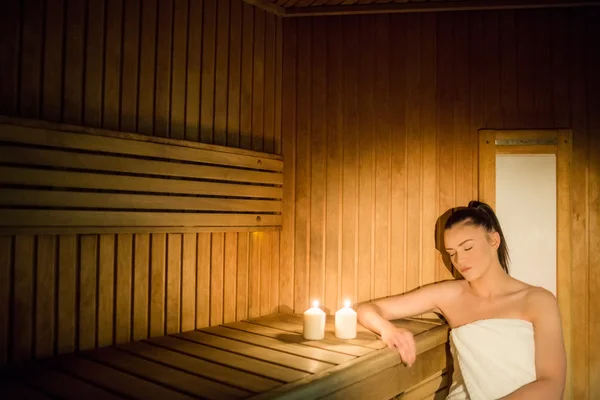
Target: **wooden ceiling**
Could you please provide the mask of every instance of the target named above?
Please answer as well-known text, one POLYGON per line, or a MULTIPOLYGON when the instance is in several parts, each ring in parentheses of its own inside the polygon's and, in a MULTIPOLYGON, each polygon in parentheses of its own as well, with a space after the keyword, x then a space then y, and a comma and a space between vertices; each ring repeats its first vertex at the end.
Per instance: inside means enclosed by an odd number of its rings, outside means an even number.
POLYGON ((590 0, 243 0, 248 3, 283 17, 319 16, 331 15, 368 14, 409 12, 454 11, 477 10, 490 10, 513 9, 563 7, 599 6, 600 1, 590 0))

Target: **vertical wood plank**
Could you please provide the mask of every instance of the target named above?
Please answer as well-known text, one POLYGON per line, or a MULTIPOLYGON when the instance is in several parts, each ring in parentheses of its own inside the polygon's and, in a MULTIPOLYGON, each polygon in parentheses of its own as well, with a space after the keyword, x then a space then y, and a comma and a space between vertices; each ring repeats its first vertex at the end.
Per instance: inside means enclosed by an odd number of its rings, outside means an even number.
POLYGON ((279 17, 270 13, 266 13, 265 18, 265 33, 264 56, 264 123, 263 130, 264 134, 263 141, 263 151, 270 153, 275 152, 275 95, 275 81, 277 78, 275 71, 276 45, 277 35, 276 28, 276 22, 279 17))
POLYGON ((270 280, 270 313, 276 313, 280 312, 279 292, 280 272, 280 232, 271 232, 271 247, 269 250, 269 255, 271 259, 271 268, 269 276, 270 280))
MULTIPOLYGON (((40 235, 37 239, 37 251, 36 270, 35 311, 36 315, 35 324, 35 358, 43 358, 51 356, 54 352, 55 330, 55 311, 56 265, 57 235, 40 235)), ((0 244, 0 252, 7 251, 6 256, 10 258, 10 249, 5 249, 0 244)), ((6 296, 10 292, 6 288, 6 296)), ((0 268, 4 268, 1 261, 0 268)), ((0 358, 0 364, 2 364, 1 356, 0 358)), ((6 271, 10 271, 7 266, 6 271)), ((0 287, 0 291, 5 289, 0 287)))
POLYGON ((80 238, 79 286, 78 291, 79 295, 78 314, 79 329, 78 330, 78 350, 87 350, 96 347, 96 335, 97 329, 96 322, 97 318, 96 301, 98 253, 98 237, 95 235, 82 235, 80 238))
MULTIPOLYGON (((555 109, 559 115, 555 114, 556 119, 564 109, 571 111, 562 125, 558 125, 559 121, 554 122, 556 126, 572 126, 574 136, 571 180, 572 190, 572 280, 573 288, 572 317, 575 339, 572 343, 572 364, 566 367, 574 373, 569 375, 572 379, 572 398, 590 399, 591 367, 590 336, 592 317, 589 311, 591 291, 581 289, 590 287, 591 267, 589 256, 591 241, 589 234, 591 215, 588 210, 591 178, 590 159, 593 153, 589 153, 590 143, 587 115, 590 109, 587 103, 586 82, 588 58, 584 51, 587 33, 582 20, 576 16, 580 13, 572 13, 566 26, 558 21, 553 24, 554 28, 563 25, 563 31, 559 33, 562 40, 568 39, 561 52, 554 34, 553 39, 554 52, 557 56, 572 60, 569 64, 569 70, 560 78, 554 80, 554 85, 560 85, 561 80, 570 83, 569 93, 555 92, 555 109)), ((568 327, 563 321, 563 330, 568 327)))
POLYGON ((171 68, 173 17, 173 0, 162 0, 158 2, 158 12, 156 54, 155 98, 154 107, 154 135, 164 137, 168 137, 170 123, 169 119, 171 102, 170 103, 171 85, 171 68))
POLYGON ((296 20, 291 19, 283 27, 286 45, 283 50, 282 85, 282 90, 286 95, 281 97, 282 107, 282 147, 284 160, 283 173, 285 183, 283 188, 281 244, 280 261, 280 303, 282 312, 291 312, 294 308, 294 268, 295 253, 294 249, 295 241, 295 204, 296 182, 296 81, 297 77, 296 64, 297 39, 296 32, 296 20))
POLYGON ((407 249, 406 279, 406 290, 411 290, 420 285, 421 257, 422 253, 421 216, 422 210, 421 206, 422 186, 420 177, 422 166, 421 162, 423 153, 421 139, 420 118, 421 96, 421 69, 422 71, 420 40, 422 33, 418 14, 408 16, 407 25, 407 56, 410 61, 407 67, 407 92, 406 103, 407 145, 409 149, 407 163, 407 175, 408 179, 407 188, 408 197, 406 210, 407 214, 407 249))
POLYGON ((237 251, 238 245, 238 233, 234 232, 227 232, 225 235, 224 262, 224 269, 223 310, 223 323, 235 322, 236 318, 236 294, 237 290, 236 286, 237 278, 237 270, 236 265, 238 257, 237 251))
POLYGON ((551 73, 552 70, 550 66, 552 65, 551 52, 550 28, 549 24, 550 16, 550 9, 541 9, 536 13, 536 17, 533 21, 533 30, 534 50, 533 57, 536 66, 534 74, 534 101, 535 105, 534 122, 536 127, 552 127, 553 120, 552 87, 552 83, 555 78, 551 73))
MULTIPOLYGON (((498 13, 482 13, 483 31, 483 40, 485 44, 482 57, 483 58, 484 100, 485 126, 492 129, 499 129, 501 121, 500 98, 500 85, 498 85, 500 77, 500 52, 499 43, 500 29, 498 20, 499 16, 498 13)), ((533 114, 533 107, 526 110, 531 117, 533 114)), ((525 42, 526 38, 520 38, 525 42)), ((523 65, 524 69, 528 67, 523 65)))
POLYGON ((197 259, 196 310, 196 329, 198 329, 209 326, 210 320, 211 285, 211 243, 212 237, 211 233, 204 232, 198 233, 197 246, 197 259))
POLYGON ((271 257, 270 252, 272 248, 272 237, 271 232, 261 232, 262 239, 260 245, 261 245, 259 266, 260 270, 260 296, 259 305, 260 315, 267 315, 271 313, 270 305, 271 295, 271 257))
POLYGON ((243 320, 248 318, 248 289, 249 281, 248 283, 249 275, 249 252, 250 234, 247 232, 240 232, 238 235, 237 258, 237 275, 236 314, 236 318, 238 321, 243 320))
POLYGON ((501 54, 500 61, 500 96, 502 112, 502 127, 506 129, 514 129, 519 128, 519 121, 517 75, 517 56, 516 52, 517 44, 516 38, 517 38, 516 28, 515 11, 511 10, 507 10, 499 15, 499 24, 501 29, 499 49, 501 54))
POLYGON ((60 235, 59 240, 58 290, 57 323, 57 354, 72 353, 75 349, 76 321, 76 298, 77 278, 76 274, 77 264, 77 237, 74 235, 60 235))
POLYGON ((397 14, 391 16, 390 27, 391 31, 390 52, 390 86, 390 123, 392 132, 391 177, 393 183, 391 187, 391 208, 390 213, 391 227, 390 231, 391 241, 390 261, 391 265, 390 274, 390 294, 394 295, 405 292, 406 260, 406 216, 407 184, 406 163, 407 159, 406 112, 407 105, 405 100, 407 84, 406 79, 407 60, 403 53, 407 46, 406 39, 406 23, 407 15, 397 14))
POLYGON ((181 284, 182 252, 182 235, 175 233, 168 233, 167 238, 168 243, 167 246, 168 251, 167 260, 167 276, 166 299, 166 334, 170 334, 180 332, 181 322, 181 317, 180 313, 181 307, 181 284))
POLYGON ((164 335, 165 325, 165 297, 166 241, 166 234, 162 233, 153 233, 151 236, 151 261, 150 284, 150 337, 160 336, 164 335))
MULTIPOLYGON (((483 104, 484 100, 483 77, 483 68, 482 57, 478 56, 483 53, 483 41, 482 12, 469 13, 469 26, 470 30, 469 37, 469 44, 470 86, 470 141, 473 143, 479 143, 479 129, 485 128, 485 118, 483 104)), ((478 157, 474 155, 472 168, 473 174, 474 197, 480 195, 479 180, 479 170, 478 172, 479 161, 478 157)))
POLYGON ((311 117, 309 151, 308 159, 310 164, 310 210, 309 235, 310 239, 309 274, 309 299, 319 299, 323 306, 325 282, 325 232, 326 206, 325 202, 326 190, 326 133, 326 121, 327 109, 326 86, 327 82, 326 67, 326 45, 323 39, 326 33, 325 26, 322 21, 314 20, 310 35, 311 45, 311 71, 312 75, 310 93, 310 111, 311 117))
POLYGON ((264 111, 265 69, 265 27, 266 11, 261 9, 255 8, 254 13, 253 75, 252 100, 252 149, 258 151, 262 151, 264 146, 264 111))
POLYGON ((242 9, 242 43, 241 58, 241 88, 240 111, 240 129, 239 148, 250 149, 252 146, 252 118, 253 80, 253 55, 254 33, 254 14, 255 8, 246 2, 243 2, 242 9))
POLYGON ((479 137, 479 200, 486 203, 495 210, 496 196, 496 161, 495 138, 495 134, 493 130, 481 130, 479 137))
POLYGON ((87 5, 86 26, 85 74, 85 89, 84 98, 85 104, 83 120, 86 126, 98 128, 102 127, 104 67, 105 10, 106 11, 104 0, 89 0, 87 5))
POLYGON ((197 241, 197 235, 194 233, 183 233, 182 267, 181 298, 181 331, 184 332, 195 329, 196 325, 196 263, 197 241))
POLYGON ((120 105, 121 83, 121 69, 123 56, 121 52, 123 36, 123 2, 119 0, 106 0, 106 34, 105 61, 103 90, 103 114, 102 125, 104 129, 119 130, 120 126, 120 105))
POLYGON ((374 182, 375 176, 375 147, 373 140, 376 133, 373 128, 374 100, 374 63, 375 53, 374 33, 375 23, 373 15, 362 15, 360 19, 359 47, 364 50, 360 57, 358 66, 359 70, 358 89, 359 106, 358 110, 359 134, 359 184, 358 199, 359 204, 358 215, 358 273, 357 277, 358 285, 358 302, 373 299, 374 237, 375 186, 374 182))
POLYGON ((184 139, 185 135, 186 83, 186 61, 188 42, 188 11, 189 7, 188 0, 174 0, 173 23, 172 56, 172 74, 171 93, 170 116, 170 137, 177 139, 184 139))
MULTIPOLYGON (((455 13, 447 13, 438 17, 437 26, 437 35, 436 92, 436 99, 438 106, 436 126, 438 134, 437 138, 439 150, 437 161, 439 180, 438 198, 440 213, 444 213, 457 205, 456 186, 457 175, 456 171, 457 163, 456 156, 458 141, 455 135, 461 129, 454 126, 454 108, 447 105, 453 104, 456 91, 453 83, 454 65, 456 61, 454 46, 460 46, 454 39, 454 30, 459 30, 455 13)), ((438 227, 437 236, 439 250, 441 254, 440 260, 437 264, 435 279, 438 281, 452 278, 451 262, 443 246, 443 219, 438 227)), ((466 141, 471 139, 471 135, 467 135, 466 141)))
MULTIPOLYGON (((455 199, 455 205, 467 205, 469 201, 474 199, 473 170, 473 156, 476 152, 476 141, 471 140, 473 136, 470 132, 470 101, 469 84, 470 71, 468 40, 469 40, 468 17, 464 12, 456 15, 453 38, 454 43, 453 52, 452 80, 454 84, 454 113, 455 163, 456 184, 455 199)), ((444 150, 440 148, 440 156, 444 150)), ((499 116, 499 123, 503 122, 499 116)), ((440 209, 442 213, 446 209, 440 209)))
POLYGON ((311 75, 311 41, 310 30, 312 20, 299 20, 298 25, 298 37, 303 39, 298 41, 297 54, 297 97, 298 101, 296 109, 297 114, 296 167, 295 241, 294 284, 294 291, 295 295, 294 312, 302 312, 308 308, 309 300, 310 216, 310 179, 311 175, 310 152, 311 125, 310 104, 302 99, 310 99, 311 75))
POLYGON ((42 68, 44 4, 43 0, 30 0, 22 2, 22 36, 20 68, 20 116, 27 118, 39 118, 41 109, 41 88, 42 68))
MULTIPOLYGON (((421 233, 422 252, 420 286, 431 283, 435 281, 435 266, 436 254, 434 236, 435 223, 438 216, 438 199, 436 195, 438 191, 437 162, 437 152, 436 139, 437 135, 435 123, 436 111, 436 38, 435 34, 437 14, 431 13, 421 14, 421 20, 422 78, 420 121, 422 140, 422 195, 421 202, 422 206, 421 233)), ((465 119, 455 121, 455 126, 457 124, 465 129, 465 119)), ((454 105, 462 107, 464 101, 454 105)))
POLYGON ((152 135, 154 131, 154 112, 155 90, 155 69, 157 22, 157 0, 144 0, 141 4, 140 54, 139 75, 139 93, 137 123, 137 128, 140 133, 152 135))
POLYGON ((22 24, 21 11, 21 2, 12 1, 3 6, 3 11, 0 15, 0 57, 3 61, 0 65, 0 112, 7 115, 13 115, 17 114, 19 99, 19 82, 20 60, 19 52, 21 45, 21 39, 20 32, 22 24))
MULTIPOLYGON (((355 28, 360 20, 356 15, 342 18, 342 26, 346 37, 343 43, 343 64, 345 69, 342 92, 343 102, 343 127, 344 135, 343 139, 342 194, 342 261, 341 284, 341 298, 351 298, 353 303, 358 302, 356 284, 357 279, 358 225, 358 173, 359 167, 358 144, 359 133, 357 113, 358 109, 357 83, 359 79, 358 70, 358 52, 353 51, 358 45, 358 33, 355 28)), ((299 174, 303 171, 298 170, 299 174)))
POLYGON ((11 278, 13 263, 13 236, 1 235, 0 238, 0 365, 6 365, 9 360, 9 356, 10 318, 11 294, 12 290, 11 283, 11 278))
POLYGON ((283 69, 283 22, 282 18, 276 18, 275 66, 275 113, 274 142, 274 152, 277 154, 282 154, 282 113, 283 69))
POLYGON ((389 295, 390 283, 390 254, 391 248, 390 237, 391 159, 391 133, 389 121, 389 104, 390 56, 389 52, 390 40, 390 15, 385 15, 375 17, 375 32, 374 105, 374 122, 375 170, 374 207, 375 211, 374 238, 373 289, 372 298, 380 298, 389 295))
POLYGON ((579 307, 586 299, 577 297, 578 290, 573 288, 572 267, 571 263, 572 251, 572 220, 571 177, 573 142, 572 132, 568 130, 559 130, 557 138, 556 179, 557 201, 557 234, 556 238, 557 254, 556 262, 557 268, 557 299, 564 328, 563 333, 566 350, 567 371, 565 397, 572 398, 573 390, 573 376, 576 372, 573 368, 574 331, 572 307, 579 307))
POLYGON ((64 29, 64 0, 46 0, 44 43, 43 47, 44 53, 43 70, 42 115, 43 119, 54 122, 60 122, 62 110, 61 107, 62 103, 63 55, 64 29))
POLYGON ((335 16, 326 26, 326 76, 326 100, 327 104, 326 123, 326 149, 326 191, 324 200, 326 204, 325 237, 325 281, 324 304, 325 308, 331 310, 337 310, 344 299, 338 298, 341 287, 341 263, 342 225, 341 210, 342 198, 341 194, 342 182, 343 122, 342 96, 343 84, 343 53, 340 45, 343 36, 341 18, 335 16))
POLYGON ((215 59, 216 65, 215 73, 214 126, 214 144, 223 145, 227 145, 227 120, 228 98, 229 57, 229 49, 230 13, 230 1, 222 1, 218 3, 216 34, 216 42, 215 59))
POLYGON ((231 1, 230 6, 229 39, 228 43, 229 53, 229 63, 227 83, 228 94, 227 103, 227 146, 235 147, 239 147, 240 128, 241 70, 242 66, 241 62, 242 26, 242 8, 243 2, 239 1, 231 1))
POLYGON ((210 326, 218 325, 223 323, 224 279, 224 233, 220 232, 212 232, 211 255, 210 290, 210 326))
POLYGON ((132 298, 131 300, 132 286, 133 250, 133 234, 117 234, 117 251, 116 255, 117 259, 116 281, 115 292, 115 344, 125 343, 131 340, 131 316, 132 298))
POLYGON ((249 239, 249 254, 248 277, 248 318, 255 318, 260 316, 261 284, 260 280, 261 278, 260 272, 261 252, 264 232, 251 232, 249 239))
MULTIPOLYGON (((533 41, 533 24, 530 22, 536 18, 532 15, 536 11, 528 10, 524 10, 516 14, 517 36, 520 39, 516 42, 517 48, 517 57, 518 61, 517 66, 518 92, 519 124, 521 129, 530 129, 535 128, 535 103, 534 92, 535 64, 534 59, 535 45, 533 41)), ((491 81, 488 85, 497 86, 495 82, 491 81)), ((493 51, 497 49, 489 49, 489 51, 493 51)))
POLYGON ((31 359, 33 355, 34 331, 34 277, 36 273, 35 266, 35 237, 32 235, 17 235, 15 238, 14 271, 13 279, 12 328, 11 358, 13 362, 19 363, 27 361, 31 359))
POLYGON ((148 321, 150 281, 149 282, 150 270, 150 234, 144 233, 139 233, 134 236, 134 254, 133 287, 133 318, 132 322, 133 338, 134 341, 143 339, 148 337, 149 327, 148 321))
POLYGON ((63 122, 70 124, 80 124, 83 117, 83 106, 84 49, 85 27, 85 3, 78 1, 68 1, 66 10, 65 51, 65 57, 64 76, 67 77, 64 81, 63 96, 63 122))
MULTIPOLYGON (((589 80, 587 91, 589 101, 588 110, 588 120, 590 144, 589 151, 589 169, 590 173, 589 188, 589 224, 588 241, 589 263, 588 302, 592 299, 593 303, 589 308, 589 330, 588 334, 589 354, 589 392, 592 397, 600 393, 600 383, 597 378, 600 374, 600 346, 597 339, 600 335, 600 318, 595 312, 591 312, 594 304, 596 307, 599 303, 597 295, 600 291, 600 272, 598 267, 600 263, 600 142, 600 118, 597 111, 600 107, 599 91, 600 87, 600 79, 597 72, 600 67, 600 57, 597 50, 588 52, 590 59, 587 65, 587 76, 589 80)), ((596 21, 600 15, 596 7, 587 14, 585 22, 587 43, 596 43, 592 38, 600 34, 600 30, 596 21)))
POLYGON ((189 24, 187 36, 188 36, 187 59, 187 80, 186 103, 186 117, 185 140, 198 141, 200 137, 199 131, 201 68, 202 44, 203 18, 203 0, 189 2, 189 14, 188 18, 189 24))
POLYGON ((139 55, 140 13, 141 5, 139 0, 129 0, 125 2, 123 14, 123 35, 122 44, 123 48, 122 71, 122 82, 120 116, 120 130, 127 132, 137 132, 138 81, 139 59, 139 55))
POLYGON ((116 264, 115 251, 115 235, 108 234, 104 234, 99 236, 99 245, 98 286, 98 324, 97 343, 99 347, 108 346, 114 344, 114 312, 115 290, 115 268, 116 264))
POLYGON ((216 33, 217 5, 217 0, 204 0, 202 57, 201 76, 200 131, 200 140, 204 143, 213 143, 214 139, 214 125, 215 93, 216 33))

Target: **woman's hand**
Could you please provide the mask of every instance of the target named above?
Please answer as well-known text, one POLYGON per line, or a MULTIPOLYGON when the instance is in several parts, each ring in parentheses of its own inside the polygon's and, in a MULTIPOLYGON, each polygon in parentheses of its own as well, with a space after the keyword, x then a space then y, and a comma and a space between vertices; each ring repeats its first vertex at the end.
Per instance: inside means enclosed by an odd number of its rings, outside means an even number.
POLYGON ((381 336, 382 340, 390 349, 398 351, 403 362, 409 367, 416 361, 416 347, 413 334, 409 331, 405 329, 393 327, 389 327, 381 332, 381 336))

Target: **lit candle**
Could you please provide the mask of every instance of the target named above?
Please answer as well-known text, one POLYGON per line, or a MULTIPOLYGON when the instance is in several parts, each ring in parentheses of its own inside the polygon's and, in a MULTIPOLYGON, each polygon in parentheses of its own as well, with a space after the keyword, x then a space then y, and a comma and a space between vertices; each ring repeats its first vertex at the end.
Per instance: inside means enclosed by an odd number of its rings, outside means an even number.
POLYGON ((319 308, 319 301, 313 301, 313 307, 309 309, 304 312, 304 316, 303 335, 305 339, 310 340, 320 340, 324 338, 326 315, 324 311, 319 308))
POLYGON ((356 337, 357 321, 357 313, 349 306, 351 305, 350 300, 345 300, 345 306, 337 311, 335 314, 335 334, 337 338, 344 339, 352 339, 356 337))

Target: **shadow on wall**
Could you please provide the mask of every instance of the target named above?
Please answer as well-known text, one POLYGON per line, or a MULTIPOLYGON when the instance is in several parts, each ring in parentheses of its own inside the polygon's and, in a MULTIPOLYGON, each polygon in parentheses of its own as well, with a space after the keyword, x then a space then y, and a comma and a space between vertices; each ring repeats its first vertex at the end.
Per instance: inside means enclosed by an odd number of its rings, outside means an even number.
POLYGON ((448 270, 453 275, 455 279, 461 279, 462 277, 460 274, 453 266, 449 256, 445 249, 444 234, 444 227, 446 223, 449 218, 459 207, 454 208, 450 208, 439 217, 436 222, 435 230, 434 234, 435 246, 440 253, 442 257, 443 262, 445 266, 448 270))

